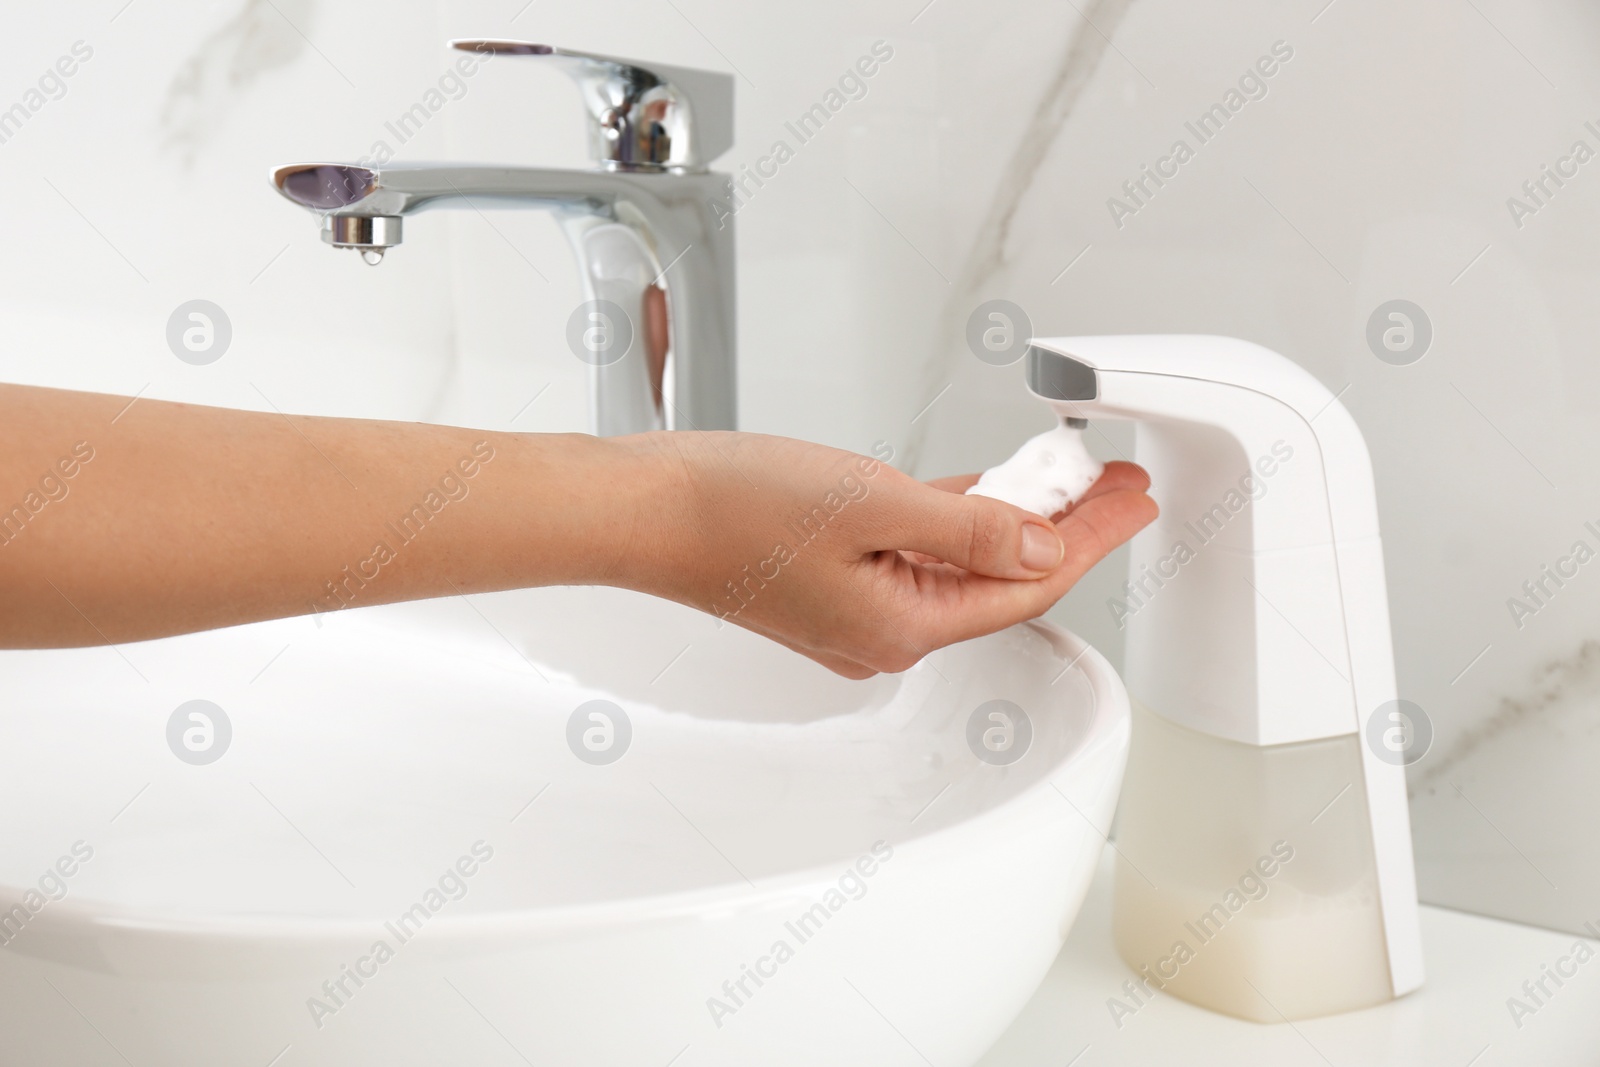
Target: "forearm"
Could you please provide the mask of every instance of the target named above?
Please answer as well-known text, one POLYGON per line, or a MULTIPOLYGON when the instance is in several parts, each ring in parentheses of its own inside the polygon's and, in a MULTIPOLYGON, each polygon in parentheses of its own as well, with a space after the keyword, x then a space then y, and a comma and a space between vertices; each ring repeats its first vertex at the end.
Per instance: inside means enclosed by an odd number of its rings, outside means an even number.
POLYGON ((612 581, 641 509, 631 506, 655 477, 634 449, 581 435, 507 434, 425 424, 287 416, 55 390, 0 385, 0 647, 44 647, 129 641, 263 619, 418 598, 535 585, 612 581))

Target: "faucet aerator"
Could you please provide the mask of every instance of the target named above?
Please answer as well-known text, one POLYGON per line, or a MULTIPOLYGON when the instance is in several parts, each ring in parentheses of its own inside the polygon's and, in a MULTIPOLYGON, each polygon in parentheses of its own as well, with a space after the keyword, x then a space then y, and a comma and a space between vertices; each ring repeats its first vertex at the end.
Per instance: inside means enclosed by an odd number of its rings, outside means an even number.
POLYGON ((399 216, 326 216, 323 221, 322 240, 336 248, 353 248, 361 251, 361 257, 367 264, 375 266, 381 261, 387 249, 401 243, 403 218, 399 216))

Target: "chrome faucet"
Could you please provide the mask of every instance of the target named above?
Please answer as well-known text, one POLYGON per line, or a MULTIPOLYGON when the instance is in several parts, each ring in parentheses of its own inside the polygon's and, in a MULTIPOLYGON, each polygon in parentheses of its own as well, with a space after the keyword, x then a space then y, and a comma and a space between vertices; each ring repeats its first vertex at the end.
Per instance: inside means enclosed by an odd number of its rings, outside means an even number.
POLYGON ((560 221, 578 261, 586 302, 569 323, 568 344, 590 367, 591 429, 602 436, 658 429, 734 429, 736 422, 735 263, 728 176, 708 171, 707 164, 733 146, 733 81, 730 75, 580 53, 538 44, 499 40, 453 40, 450 46, 463 51, 544 58, 575 77, 588 110, 592 171, 455 163, 380 164, 303 163, 275 168, 271 181, 283 196, 321 216, 323 240, 335 247, 356 249, 372 265, 401 240, 403 217, 431 208, 520 207, 548 210, 560 221))

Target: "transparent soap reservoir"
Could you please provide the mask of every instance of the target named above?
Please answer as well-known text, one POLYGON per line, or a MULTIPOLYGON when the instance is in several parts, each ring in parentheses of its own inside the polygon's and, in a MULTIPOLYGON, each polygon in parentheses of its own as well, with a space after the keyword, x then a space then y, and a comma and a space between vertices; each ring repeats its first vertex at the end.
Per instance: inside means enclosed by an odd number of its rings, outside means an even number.
POLYGON ((1130 1013, 1160 991, 1239 1018, 1271 1023, 1320 1016, 1378 1004, 1393 998, 1358 734, 1271 746, 1248 745, 1198 732, 1169 721, 1134 701, 1131 753, 1117 821, 1114 932, 1118 952, 1138 976, 1123 998, 1130 1013))

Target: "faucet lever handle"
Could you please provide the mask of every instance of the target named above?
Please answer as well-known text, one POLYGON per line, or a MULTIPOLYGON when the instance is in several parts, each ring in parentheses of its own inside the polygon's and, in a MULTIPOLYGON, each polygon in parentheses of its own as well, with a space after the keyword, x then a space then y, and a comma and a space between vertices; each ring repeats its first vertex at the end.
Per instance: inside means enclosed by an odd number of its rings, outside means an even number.
POLYGON ((490 39, 457 39, 449 42, 454 49, 482 53, 546 57, 575 79, 588 109, 591 152, 599 163, 617 169, 665 169, 704 170, 709 163, 733 146, 733 77, 720 73, 578 52, 538 43, 490 39))

